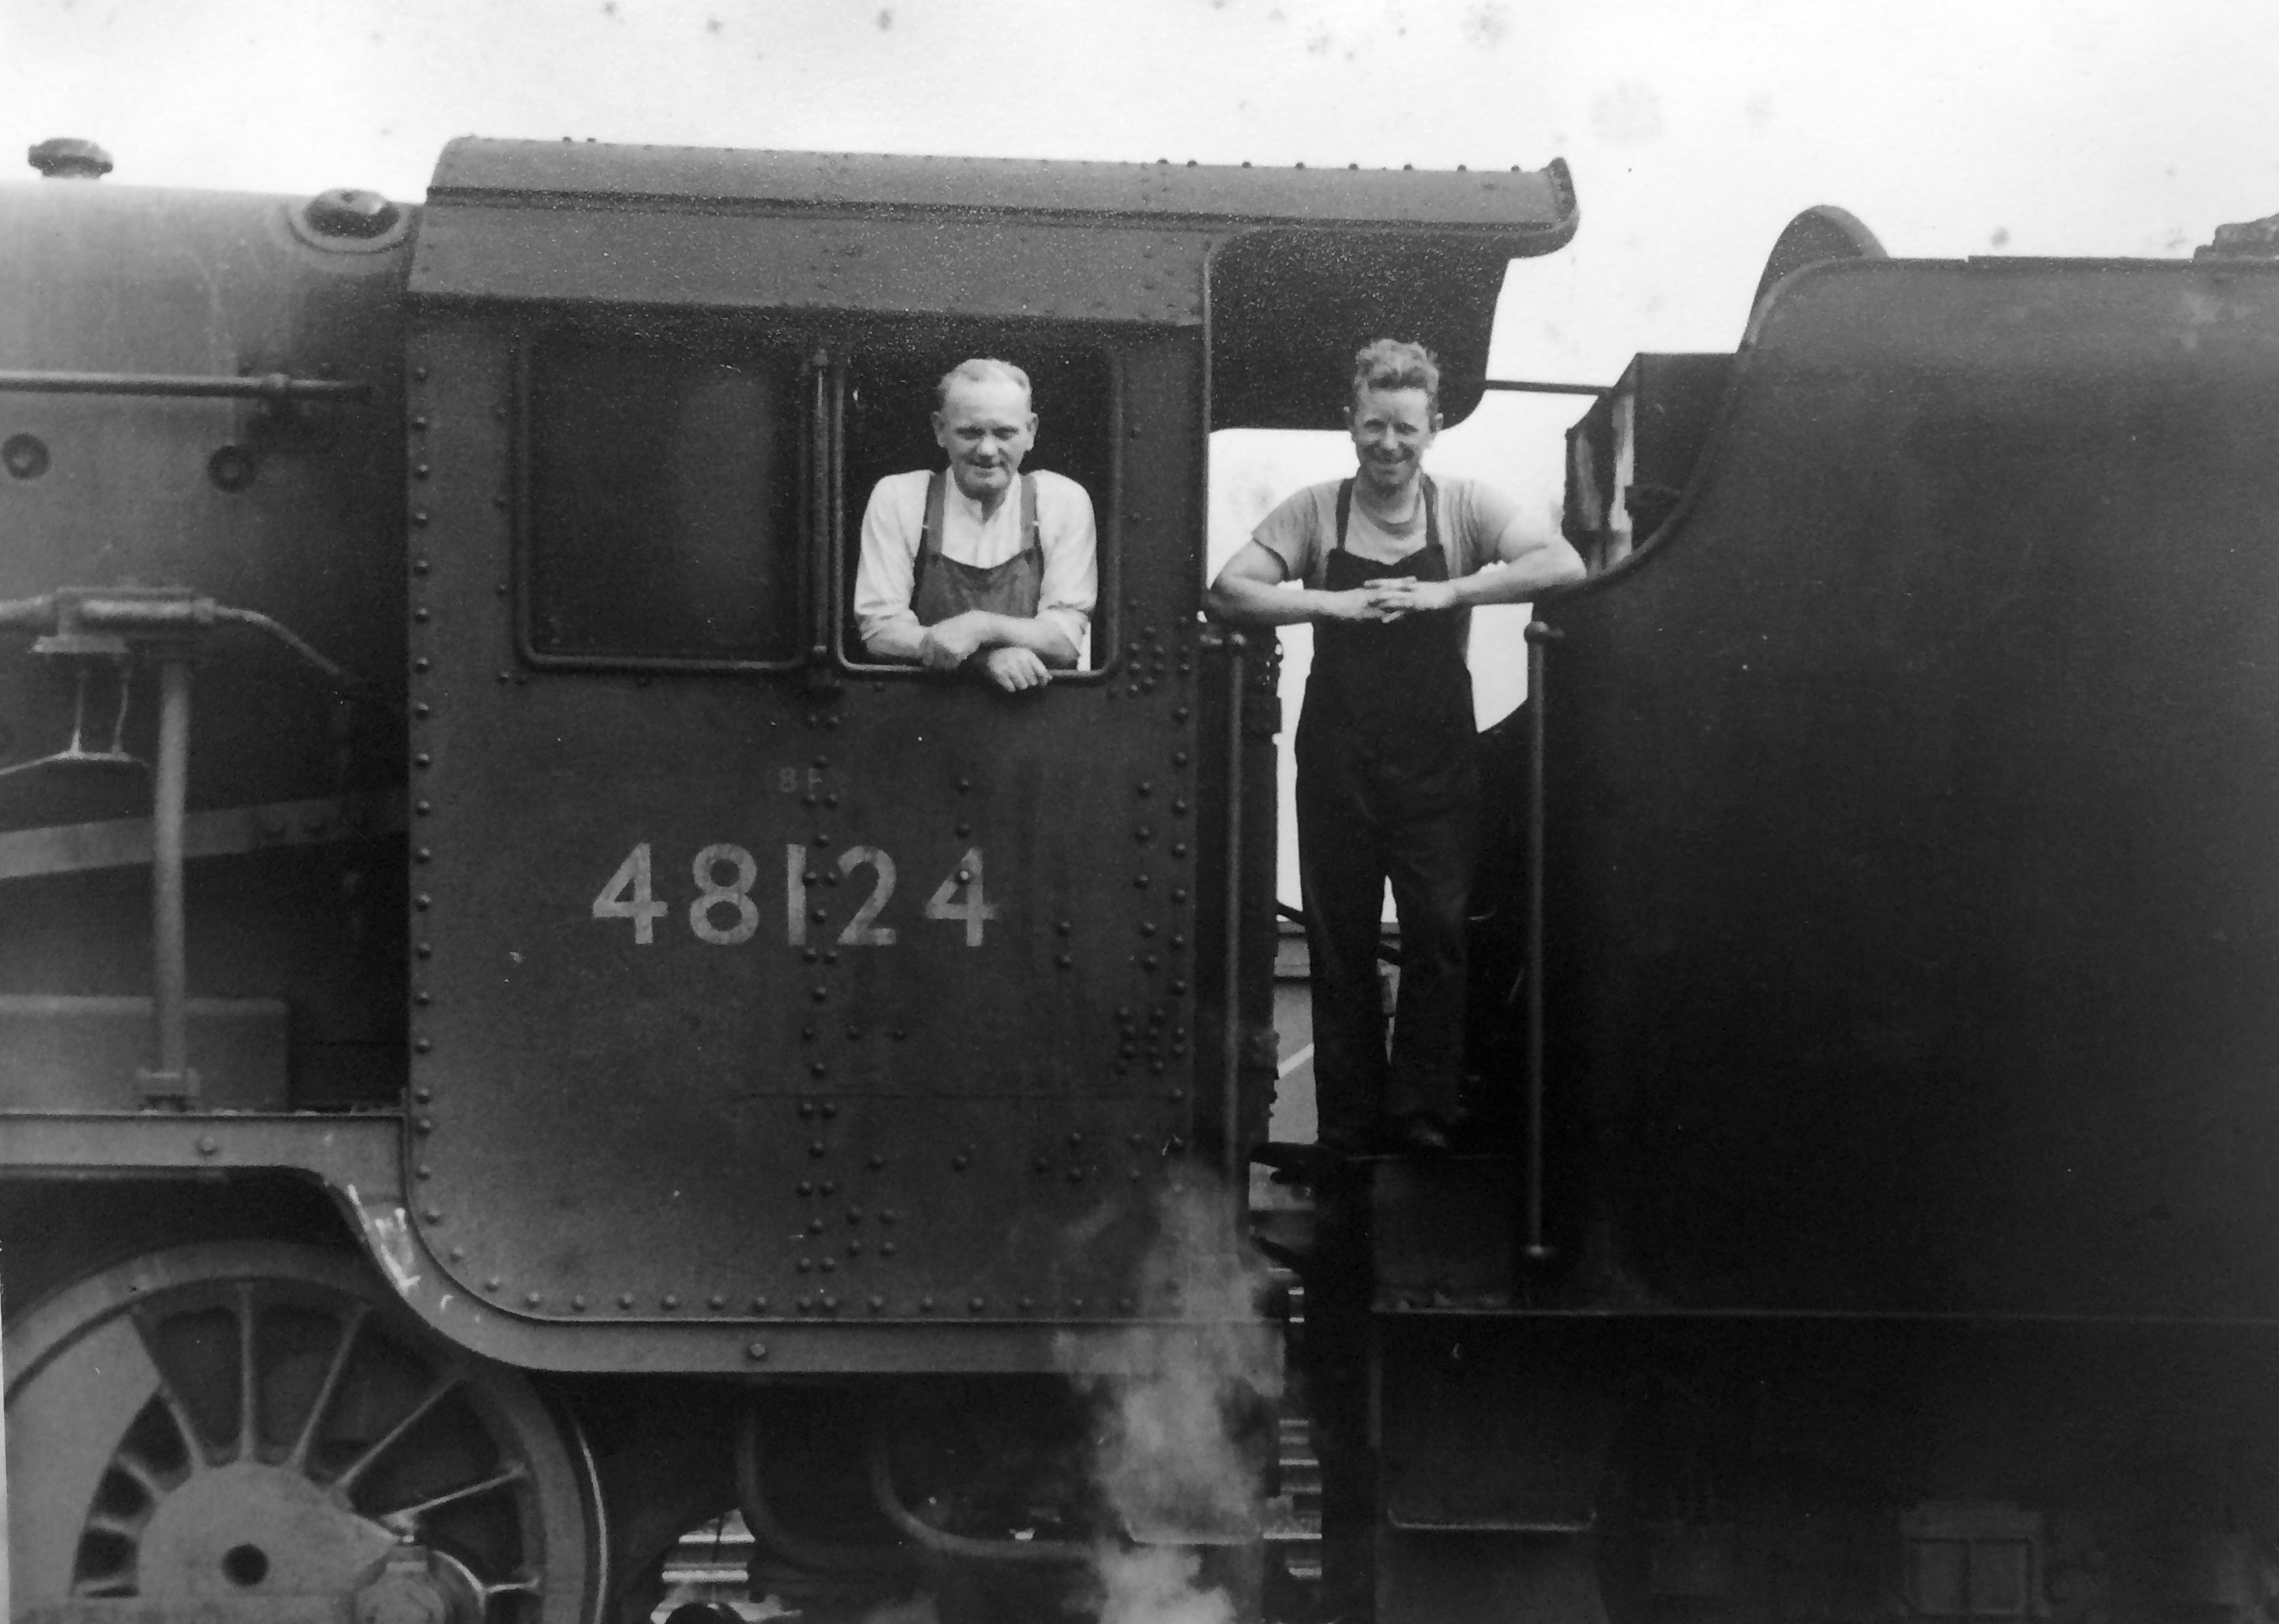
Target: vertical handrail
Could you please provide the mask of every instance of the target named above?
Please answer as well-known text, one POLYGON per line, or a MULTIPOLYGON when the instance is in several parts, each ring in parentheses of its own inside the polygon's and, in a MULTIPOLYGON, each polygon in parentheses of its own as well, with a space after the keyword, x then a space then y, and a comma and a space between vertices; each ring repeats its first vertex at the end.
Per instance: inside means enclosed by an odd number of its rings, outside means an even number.
POLYGON ((809 432, 805 454, 807 482, 806 514, 808 528, 802 563, 809 610, 810 682, 821 678, 834 643, 837 537, 833 498, 833 464, 838 438, 833 411, 836 400, 833 384, 833 357, 819 345, 809 356, 809 432))
POLYGON ((186 1107, 196 1100, 196 1081, 187 1061, 187 982, 184 889, 184 837, 190 716, 190 667, 187 654, 169 649, 158 658, 160 706, 153 801, 153 981, 157 1053, 157 1066, 141 1078, 145 1102, 186 1107))
POLYGON ((1243 797, 1247 640, 1240 632, 1227 634, 1228 710, 1227 862, 1224 912, 1222 1062, 1221 1161, 1231 1188, 1240 1190, 1247 1166, 1240 1143, 1241 1017, 1240 1014, 1244 803, 1243 797))
POLYGON ((1544 951, 1546 724, 1546 647, 1559 632, 1539 619, 1531 619, 1526 629, 1528 704, 1531 711, 1527 808, 1527 893, 1525 923, 1526 1007, 1525 1087, 1526 1108, 1523 1254, 1530 1264, 1546 1264, 1554 1255, 1545 1235, 1545 1122, 1544 951))

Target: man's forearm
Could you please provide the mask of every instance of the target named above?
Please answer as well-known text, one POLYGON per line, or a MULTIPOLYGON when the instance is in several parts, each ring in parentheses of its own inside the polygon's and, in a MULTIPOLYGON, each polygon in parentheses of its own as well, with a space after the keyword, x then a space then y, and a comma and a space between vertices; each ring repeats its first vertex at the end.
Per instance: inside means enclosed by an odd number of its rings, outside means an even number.
POLYGON ((868 655, 874 660, 896 663, 922 663, 924 656, 923 647, 925 629, 912 616, 902 616, 882 622, 863 634, 863 646, 868 655))
POLYGON ((1078 651, 1062 626, 1055 621, 1041 617, 1025 618, 978 610, 971 611, 979 618, 982 648, 1013 647, 1026 648, 1050 665, 1066 668, 1075 665, 1078 651))
POLYGON ((1272 625, 1292 624, 1314 620, 1324 613, 1323 600, 1329 594, 1304 587, 1294 588, 1236 577, 1222 576, 1207 594, 1210 611, 1222 619, 1248 624, 1272 625))
POLYGON ((1585 578, 1585 571, 1577 555, 1562 541, 1558 546, 1539 548, 1520 558, 1500 562, 1451 582, 1455 608, 1471 608, 1531 601, 1543 592, 1573 584, 1585 578))

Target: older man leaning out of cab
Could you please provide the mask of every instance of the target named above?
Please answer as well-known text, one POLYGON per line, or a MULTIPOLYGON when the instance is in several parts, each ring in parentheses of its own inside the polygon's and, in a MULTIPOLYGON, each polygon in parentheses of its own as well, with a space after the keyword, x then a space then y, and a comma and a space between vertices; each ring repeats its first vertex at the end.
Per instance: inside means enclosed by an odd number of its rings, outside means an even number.
POLYGON ((873 488, 863 521, 855 606, 863 644, 874 659, 917 663, 943 673, 969 669, 1007 693, 1035 689, 1081 661, 1097 589, 1095 525, 1091 501, 1081 485, 1057 473, 1019 471, 1039 428, 1026 373, 1001 359, 978 358, 963 362, 940 380, 932 423, 948 466, 887 476, 873 488))

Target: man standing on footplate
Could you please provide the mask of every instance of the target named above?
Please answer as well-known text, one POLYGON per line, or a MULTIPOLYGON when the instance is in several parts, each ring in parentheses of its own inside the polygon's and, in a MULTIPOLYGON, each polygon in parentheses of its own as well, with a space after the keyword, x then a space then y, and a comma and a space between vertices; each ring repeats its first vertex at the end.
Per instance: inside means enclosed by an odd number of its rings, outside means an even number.
POLYGON ((1465 932, 1479 812, 1477 732, 1466 653, 1471 607, 1523 601, 1583 578, 1584 564, 1564 539, 1525 520, 1512 497, 1472 479, 1427 476, 1422 462, 1440 427, 1438 364, 1423 346, 1384 339, 1358 352, 1347 420, 1359 465, 1354 477, 1308 486, 1277 506, 1211 585, 1210 607, 1225 620, 1258 624, 1314 624, 1316 647, 1295 744, 1301 901, 1307 916, 1320 1145, 1343 1155, 1391 1149, 1427 1155, 1445 1152, 1460 1110, 1466 969, 1465 932), (1401 934, 1401 972, 1390 1061, 1375 966, 1384 890, 1390 881, 1401 934))

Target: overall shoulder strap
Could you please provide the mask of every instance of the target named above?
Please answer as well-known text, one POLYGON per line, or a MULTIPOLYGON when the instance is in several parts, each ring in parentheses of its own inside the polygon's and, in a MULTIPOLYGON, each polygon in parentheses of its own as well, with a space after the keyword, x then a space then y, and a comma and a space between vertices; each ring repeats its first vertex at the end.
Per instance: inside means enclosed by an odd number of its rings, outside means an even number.
POLYGON ((1439 545, 1439 532, 1437 516, 1437 486, 1430 476, 1420 474, 1426 523, 1425 544, 1438 548, 1439 545))
POLYGON ((1020 475, 1021 505, 1021 532, 1025 547, 1041 550, 1041 538, 1035 475, 1020 475))
POLYGON ((939 554, 941 548, 948 479, 947 471, 938 470, 932 474, 928 486, 919 550, 922 555, 932 556, 939 554))
POLYGON ((1334 551, 1343 552, 1346 547, 1354 480, 1349 477, 1340 483, 1336 498, 1334 551))

